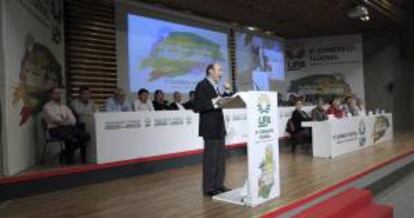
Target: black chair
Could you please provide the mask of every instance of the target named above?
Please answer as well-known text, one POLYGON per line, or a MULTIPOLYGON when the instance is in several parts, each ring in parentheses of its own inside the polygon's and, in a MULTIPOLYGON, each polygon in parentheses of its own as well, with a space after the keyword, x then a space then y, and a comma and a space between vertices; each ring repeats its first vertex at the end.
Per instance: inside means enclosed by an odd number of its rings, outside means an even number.
POLYGON ((46 155, 49 149, 48 149, 50 144, 58 144, 60 147, 59 157, 59 161, 62 162, 63 160, 64 143, 66 143, 62 140, 57 138, 52 137, 49 132, 45 120, 42 119, 43 136, 45 141, 42 154, 41 157, 41 164, 44 164, 46 155))
POLYGON ((290 136, 290 140, 292 148, 292 152, 295 152, 296 148, 296 144, 297 144, 295 136, 295 128, 291 118, 287 122, 286 126, 286 130, 285 130, 290 136))
POLYGON ((307 145, 312 142, 308 132, 306 131, 310 131, 309 129, 305 129, 301 131, 297 131, 291 119, 289 119, 287 123, 286 130, 286 132, 290 134, 290 139, 292 148, 292 152, 295 152, 296 150, 296 146, 299 145, 300 145, 307 150, 311 147, 307 145))

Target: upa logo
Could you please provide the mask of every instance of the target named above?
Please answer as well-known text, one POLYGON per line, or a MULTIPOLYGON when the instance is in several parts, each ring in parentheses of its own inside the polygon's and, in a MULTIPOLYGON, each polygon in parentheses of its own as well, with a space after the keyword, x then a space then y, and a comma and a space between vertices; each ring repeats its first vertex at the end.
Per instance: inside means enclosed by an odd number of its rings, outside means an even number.
POLYGON ((287 59, 286 63, 287 67, 287 71, 297 71, 302 69, 306 67, 306 63, 305 59, 306 55, 306 51, 305 47, 303 43, 291 43, 293 44, 288 44, 286 54, 287 59))
POLYGON ((271 123, 270 108, 271 110, 271 102, 269 96, 265 94, 263 94, 259 96, 257 103, 257 109, 259 113, 258 127, 260 128, 269 126, 271 123))

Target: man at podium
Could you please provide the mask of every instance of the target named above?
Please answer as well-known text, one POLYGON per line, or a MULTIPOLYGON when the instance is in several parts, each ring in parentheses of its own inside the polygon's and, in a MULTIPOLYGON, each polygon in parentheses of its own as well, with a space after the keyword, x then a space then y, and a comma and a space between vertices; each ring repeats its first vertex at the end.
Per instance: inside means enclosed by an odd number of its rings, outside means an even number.
POLYGON ((229 190, 224 186, 225 170, 225 137, 226 133, 223 114, 221 107, 223 101, 219 94, 218 85, 222 75, 222 67, 218 64, 209 64, 206 69, 206 78, 199 82, 196 87, 195 92, 194 106, 193 110, 200 114, 199 125, 199 136, 203 137, 204 142, 203 165, 203 191, 204 195, 213 196, 229 190))

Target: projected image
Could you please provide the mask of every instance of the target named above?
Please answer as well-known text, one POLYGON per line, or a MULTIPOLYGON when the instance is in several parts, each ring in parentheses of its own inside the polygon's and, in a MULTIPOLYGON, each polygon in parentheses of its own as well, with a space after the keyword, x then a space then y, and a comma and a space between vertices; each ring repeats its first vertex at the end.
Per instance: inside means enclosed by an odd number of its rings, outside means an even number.
POLYGON ((273 39, 269 39, 245 33, 236 33, 236 59, 238 78, 237 84, 239 90, 275 90, 274 86, 277 81, 281 81, 284 79, 285 71, 285 65, 283 49, 283 44, 280 42, 273 39))
POLYGON ((205 68, 207 64, 215 62, 222 64, 224 73, 223 80, 227 80, 227 73, 228 69, 227 60, 227 34, 199 28, 188 26, 136 15, 128 14, 128 39, 129 61, 129 83, 130 91, 134 92, 141 88, 146 88, 153 92, 156 89, 161 89, 167 93, 171 93, 175 91, 186 92, 195 88, 196 83, 205 76, 205 68))

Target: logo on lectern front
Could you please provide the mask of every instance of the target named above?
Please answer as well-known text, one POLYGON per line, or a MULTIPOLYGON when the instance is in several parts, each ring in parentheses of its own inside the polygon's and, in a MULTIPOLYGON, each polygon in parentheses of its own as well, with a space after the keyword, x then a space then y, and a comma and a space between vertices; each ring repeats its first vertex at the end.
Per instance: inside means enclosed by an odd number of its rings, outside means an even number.
POLYGON ((271 104, 269 96, 265 94, 263 94, 259 96, 257 103, 257 109, 259 113, 258 127, 260 128, 267 127, 271 124, 271 118, 270 114, 271 104))
POLYGON ((264 113, 269 113, 270 111, 271 106, 271 102, 269 96, 265 94, 261 94, 263 95, 260 95, 257 102, 257 106, 259 113, 263 114, 264 113))

